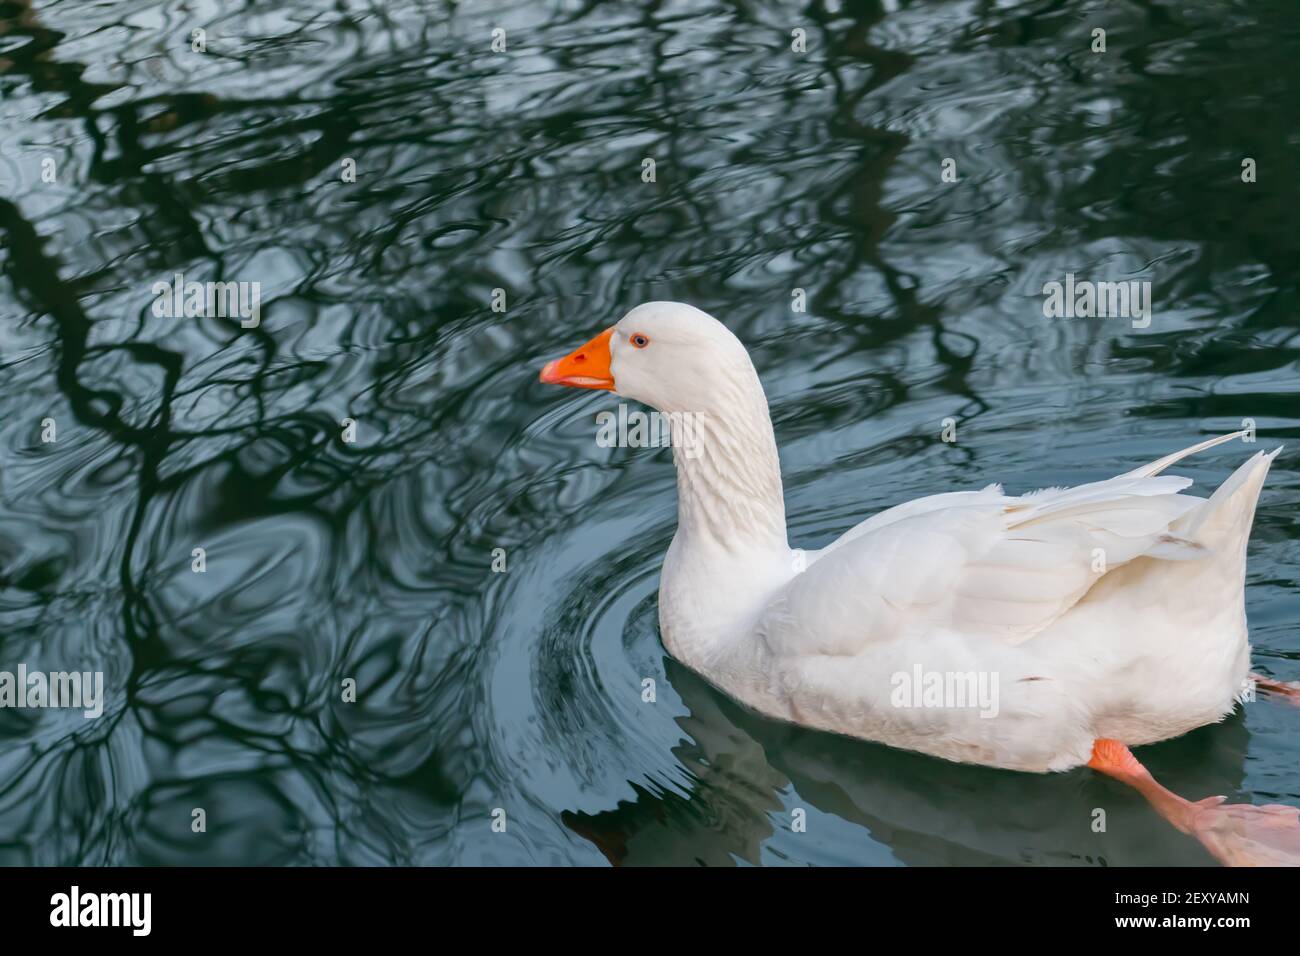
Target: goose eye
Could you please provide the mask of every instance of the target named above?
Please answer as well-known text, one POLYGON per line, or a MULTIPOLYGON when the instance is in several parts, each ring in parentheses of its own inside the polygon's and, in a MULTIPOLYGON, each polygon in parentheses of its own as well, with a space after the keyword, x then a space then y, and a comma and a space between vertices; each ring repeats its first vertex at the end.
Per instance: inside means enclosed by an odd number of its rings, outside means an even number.
POLYGON ((649 344, 649 340, 647 336, 641 333, 634 333, 630 338, 631 343, 637 348, 644 348, 649 344))

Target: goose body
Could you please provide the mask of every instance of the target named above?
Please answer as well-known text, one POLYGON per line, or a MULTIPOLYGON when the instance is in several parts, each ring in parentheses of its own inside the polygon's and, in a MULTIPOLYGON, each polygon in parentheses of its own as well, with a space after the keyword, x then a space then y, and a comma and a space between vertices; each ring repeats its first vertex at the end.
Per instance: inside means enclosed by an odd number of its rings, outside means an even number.
POLYGON ((1134 746, 1173 737, 1229 714, 1248 685, 1249 651, 1243 596, 1245 548, 1256 500, 1273 454, 1254 455, 1208 500, 1185 494, 1189 479, 1157 475, 1157 466, 1102 482, 1015 497, 997 487, 920 498, 869 518, 820 551, 804 553, 781 547, 739 549, 680 527, 664 563, 659 604, 661 632, 668 651, 732 695, 770 716, 954 760, 1029 771, 1063 770, 1088 762, 1095 738, 1114 738, 1134 746))
POLYGON ((1254 825, 1274 827, 1278 815, 1300 854, 1300 828, 1290 807, 1236 807, 1230 820, 1207 801, 1192 804, 1161 789, 1125 748, 1176 736, 1229 715, 1249 686, 1249 647, 1244 602, 1246 548, 1257 499, 1276 451, 1249 456, 1208 499, 1186 493, 1192 481, 1166 472, 1183 458, 1241 436, 1241 432, 1204 441, 1108 480, 1014 496, 998 485, 921 497, 869 517, 817 552, 792 549, 788 542, 777 448, 763 388, 743 344, 716 319, 686 304, 657 302, 639 306, 591 342, 543 368, 541 381, 613 391, 656 407, 673 425, 679 524, 664 561, 659 592, 660 633, 667 651, 733 697, 771 717, 958 761, 1031 772, 1060 771, 1087 764, 1137 787, 1171 822, 1207 842, 1246 815, 1254 825))

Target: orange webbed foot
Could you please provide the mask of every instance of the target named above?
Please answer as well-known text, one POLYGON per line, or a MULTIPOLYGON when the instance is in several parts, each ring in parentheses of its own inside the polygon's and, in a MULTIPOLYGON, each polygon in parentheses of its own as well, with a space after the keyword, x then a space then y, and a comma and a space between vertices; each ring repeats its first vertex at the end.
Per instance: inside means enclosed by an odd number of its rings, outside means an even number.
POLYGON ((1300 682, 1290 682, 1271 679, 1258 674, 1251 674, 1250 678, 1254 683, 1257 690, 1272 698, 1300 707, 1300 682))
POLYGON ((1265 805, 1227 804, 1224 797, 1215 797, 1192 804, 1191 831, 1215 857, 1227 866, 1300 866, 1300 810, 1294 807, 1274 804, 1265 805))
POLYGON ((1121 741, 1097 739, 1088 766, 1124 782, 1141 792, 1157 812, 1182 832, 1194 835, 1216 859, 1228 866, 1300 866, 1300 809, 1282 805, 1226 804, 1226 797, 1218 796, 1191 802, 1161 786, 1121 741))

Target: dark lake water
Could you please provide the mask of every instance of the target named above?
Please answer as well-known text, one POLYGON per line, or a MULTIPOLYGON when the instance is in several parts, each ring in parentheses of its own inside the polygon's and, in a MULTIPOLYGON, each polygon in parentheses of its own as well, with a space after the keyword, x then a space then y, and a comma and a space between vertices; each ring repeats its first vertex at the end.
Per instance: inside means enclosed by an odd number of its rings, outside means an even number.
MULTIPOLYGON (((870 513, 917 496, 1004 481, 1011 492, 1109 477, 1252 418, 1260 444, 1222 446, 1179 467, 1205 495, 1253 450, 1287 443, 1260 501, 1246 588, 1258 670, 1300 679, 1300 228, 1300 25, 1294 0, 969 3, 472 2, 5 2, 0 14, 0 668, 103 671, 105 713, 0 708, 0 864, 1208 864, 1211 858, 1122 787, 1085 770, 1043 777, 956 765, 775 723, 743 710, 666 656, 656 630, 656 577, 676 521, 673 466, 666 450, 599 447, 594 415, 619 399, 539 385, 537 370, 647 299, 686 300, 719 316, 748 344, 768 392, 781 450, 793 546, 819 547, 870 513), (1065 277, 1151 282, 1152 321, 1044 318, 1042 286, 1065 277), (154 286, 184 280, 261 283, 259 321, 165 314, 154 286), (960 440, 939 440, 950 416, 960 440)), ((1260 700, 1222 723, 1139 753, 1164 783, 1185 796, 1300 803, 1300 713, 1260 700)))

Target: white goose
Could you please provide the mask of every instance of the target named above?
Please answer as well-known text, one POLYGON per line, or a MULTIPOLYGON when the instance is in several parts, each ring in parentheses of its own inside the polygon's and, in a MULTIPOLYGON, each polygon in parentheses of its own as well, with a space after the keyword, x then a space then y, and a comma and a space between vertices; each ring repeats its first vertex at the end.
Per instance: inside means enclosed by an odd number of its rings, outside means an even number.
MULTIPOLYGON (((1107 481, 1013 497, 997 486, 920 498, 870 517, 818 552, 792 551, 788 544, 778 455, 765 394, 744 345, 720 322, 690 305, 656 301, 635 308, 613 327, 541 371, 541 382, 611 390, 665 412, 673 426, 679 525, 664 562, 659 593, 659 623, 666 650, 732 696, 772 717, 953 760, 1031 772, 1064 771, 1084 764, 1134 786, 1178 829, 1195 835, 1225 864, 1300 864, 1300 810, 1283 806, 1222 805, 1224 797, 1188 802, 1159 785, 1127 748, 1170 738, 1229 715, 1249 683, 1249 649, 1244 604, 1245 552, 1257 498, 1275 452, 1254 454, 1208 500, 1182 493, 1192 481, 1161 473, 1184 457, 1238 436, 1219 436, 1107 481), (951 696, 973 679, 997 692, 991 703, 951 696), (923 696, 908 686, 918 675, 927 688, 923 696)), ((1296 686, 1258 679, 1262 688, 1300 700, 1296 686)))

